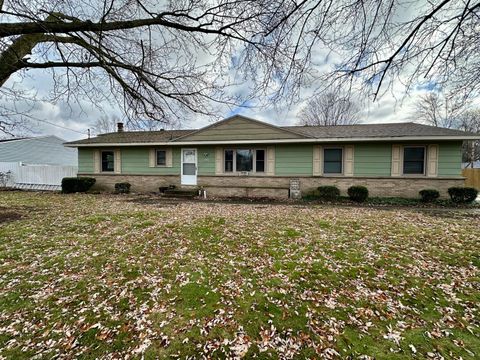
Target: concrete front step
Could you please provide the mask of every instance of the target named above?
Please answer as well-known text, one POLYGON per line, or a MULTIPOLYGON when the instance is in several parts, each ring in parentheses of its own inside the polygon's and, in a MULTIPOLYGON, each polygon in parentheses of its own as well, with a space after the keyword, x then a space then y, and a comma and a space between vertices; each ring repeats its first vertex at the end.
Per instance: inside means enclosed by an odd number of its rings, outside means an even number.
POLYGON ((163 195, 165 197, 171 197, 192 198, 198 195, 198 191, 196 190, 186 190, 176 189, 172 189, 170 190, 166 190, 163 195))

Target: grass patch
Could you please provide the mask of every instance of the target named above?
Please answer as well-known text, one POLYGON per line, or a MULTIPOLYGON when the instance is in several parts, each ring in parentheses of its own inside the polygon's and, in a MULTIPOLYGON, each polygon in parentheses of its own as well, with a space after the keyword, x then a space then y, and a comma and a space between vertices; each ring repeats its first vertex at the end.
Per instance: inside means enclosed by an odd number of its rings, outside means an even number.
MULTIPOLYGON (((55 357, 59 354, 71 358, 144 358, 194 357, 317 358, 326 357, 395 359, 435 357, 473 359, 480 357, 479 300, 480 259, 478 252, 480 217, 468 209, 437 212, 415 211, 409 207, 419 205, 418 200, 370 199, 366 207, 311 204, 306 206, 202 203, 198 202, 173 203, 153 201, 137 201, 134 195, 116 196, 85 194, 62 195, 21 192, 0 192, 0 217, 5 213, 9 220, 0 223, 0 358, 55 357), (406 206, 393 209, 368 208, 368 204, 406 206), (8 213, 19 214, 13 219, 8 213)), ((343 198, 339 204, 350 204, 343 198)))

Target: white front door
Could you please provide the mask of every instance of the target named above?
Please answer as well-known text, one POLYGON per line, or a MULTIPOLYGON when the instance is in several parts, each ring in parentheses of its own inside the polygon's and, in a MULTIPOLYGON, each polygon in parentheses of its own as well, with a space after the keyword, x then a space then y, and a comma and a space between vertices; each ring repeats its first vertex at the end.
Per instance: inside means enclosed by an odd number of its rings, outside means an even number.
POLYGON ((181 153, 182 157, 181 168, 181 185, 197 185, 197 153, 196 149, 182 149, 181 153))

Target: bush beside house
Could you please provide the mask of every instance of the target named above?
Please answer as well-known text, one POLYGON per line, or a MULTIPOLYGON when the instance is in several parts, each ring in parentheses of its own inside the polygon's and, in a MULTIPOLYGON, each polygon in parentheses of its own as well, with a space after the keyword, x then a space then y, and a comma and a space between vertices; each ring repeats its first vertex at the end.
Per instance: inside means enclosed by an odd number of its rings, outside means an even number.
POLYGON ((97 179, 90 177, 67 177, 62 179, 62 183, 61 184, 63 193, 68 193, 85 192, 89 190, 95 183, 97 179))
POLYGON ((122 183, 117 183, 113 186, 115 186, 115 192, 117 193, 121 193, 126 194, 130 193, 131 184, 127 182, 120 182, 122 183))
POLYGON ((469 203, 474 202, 478 195, 478 191, 474 188, 468 187, 452 187, 448 189, 448 193, 452 201, 456 203, 469 203))
POLYGON ((337 199, 340 195, 340 190, 335 186, 321 186, 317 188, 319 198, 325 200, 333 200, 337 199))
POLYGON ((433 202, 439 198, 440 196, 440 192, 434 189, 424 189, 419 192, 420 197, 421 195, 422 202, 428 203, 433 202))
POLYGON ((367 199, 369 194, 368 189, 364 186, 352 186, 348 188, 347 192, 351 200, 355 201, 356 202, 363 202, 367 199))

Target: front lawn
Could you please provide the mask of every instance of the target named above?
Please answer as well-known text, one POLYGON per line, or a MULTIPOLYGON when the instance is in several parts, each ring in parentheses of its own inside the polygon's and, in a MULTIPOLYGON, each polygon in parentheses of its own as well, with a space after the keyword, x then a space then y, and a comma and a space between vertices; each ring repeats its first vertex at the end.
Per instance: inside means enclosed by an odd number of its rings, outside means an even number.
POLYGON ((77 358, 171 358, 200 357, 313 358, 360 358, 364 359, 441 358, 480 358, 480 215, 478 209, 425 211, 412 209, 388 210, 357 207, 350 208, 321 205, 223 204, 195 202, 178 203, 166 200, 141 201, 136 196, 46 194, 22 192, 0 192, 0 358, 77 358))

